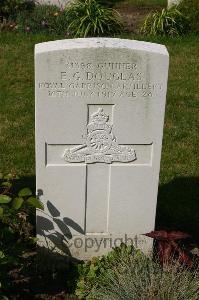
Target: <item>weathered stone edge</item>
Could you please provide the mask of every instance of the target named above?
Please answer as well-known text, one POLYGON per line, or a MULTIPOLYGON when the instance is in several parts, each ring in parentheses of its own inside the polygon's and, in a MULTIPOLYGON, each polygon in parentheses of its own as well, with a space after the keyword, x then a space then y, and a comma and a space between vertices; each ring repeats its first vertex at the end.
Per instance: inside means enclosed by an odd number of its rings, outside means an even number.
POLYGON ((76 39, 66 39, 40 43, 35 45, 35 54, 45 53, 48 52, 62 50, 70 49, 97 48, 104 48, 102 47, 111 48, 121 48, 126 49, 124 48, 135 50, 156 53, 161 54, 167 56, 169 56, 168 52, 165 46, 161 44, 133 40, 114 38, 80 38, 76 39))

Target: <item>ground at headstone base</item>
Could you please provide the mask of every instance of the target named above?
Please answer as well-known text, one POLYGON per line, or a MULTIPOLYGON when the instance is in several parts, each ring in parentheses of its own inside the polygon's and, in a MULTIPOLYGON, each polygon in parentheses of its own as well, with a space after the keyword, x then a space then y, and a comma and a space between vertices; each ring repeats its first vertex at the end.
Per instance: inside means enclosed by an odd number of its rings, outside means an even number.
POLYGON ((78 276, 76 273, 76 270, 72 263, 63 258, 58 256, 51 253, 46 253, 45 250, 33 247, 32 251, 24 253, 24 256, 22 260, 22 267, 10 270, 9 274, 10 286, 8 294, 9 299, 15 300, 36 299, 51 300, 74 299, 78 298, 68 290, 74 290, 75 281, 78 276))
MULTIPOLYGON (((21 255, 17 258, 18 262, 17 264, 10 267, 7 273, 7 279, 3 281, 9 282, 9 287, 5 292, 9 297, 12 300, 40 299, 47 300, 77 299, 74 293, 80 274, 77 267, 80 262, 73 260, 73 261, 52 252, 47 251, 45 248, 37 248, 33 245, 28 247, 24 244, 21 255)), ((195 239, 185 233, 177 231, 171 231, 172 227, 166 231, 161 229, 166 228, 166 219, 163 224, 159 225, 159 230, 148 235, 151 236, 159 240, 161 244, 155 246, 154 253, 161 250, 160 255, 161 253, 160 261, 162 263, 168 260, 168 254, 173 257, 173 254, 177 255, 178 259, 193 269, 193 262, 199 261, 199 241, 196 240, 197 234, 195 234, 195 239)), ((181 183, 183 183, 184 189, 189 190, 187 184, 191 182, 187 180, 175 182, 175 188, 171 184, 173 193, 176 190, 178 197, 180 190, 182 194, 180 198, 182 202, 185 201, 188 196, 182 188, 181 183)), ((18 179, 14 186, 15 190, 19 190, 24 186, 29 186, 34 190, 35 177, 25 177, 21 179, 18 179)), ((166 192, 164 186, 164 194, 171 198, 171 203, 175 197, 175 193, 172 194, 168 187, 166 192)), ((192 198, 197 190, 197 181, 192 181, 192 186, 193 194, 189 193, 192 198)), ((172 223, 178 220, 177 211, 178 207, 174 207, 175 212, 172 216, 176 216, 176 220, 173 219, 172 223)), ((163 212, 160 206, 158 213, 159 215, 163 212)), ((195 226, 195 233, 199 232, 195 226)), ((173 225, 173 230, 178 228, 173 225)), ((1 259, 3 258, 1 251, 1 259)), ((188 220, 188 215, 186 217, 188 220)))
MULTIPOLYGON (((37 249, 38 256, 37 258, 35 249, 31 252, 27 252, 24 256, 23 268, 15 268, 9 272, 9 277, 12 283, 12 287, 9 292, 9 299, 16 300, 24 300, 28 299, 33 300, 39 299, 48 300, 68 300, 83 299, 77 297, 74 295, 77 283, 78 281, 80 285, 80 274, 78 274, 76 265, 71 263, 62 257, 60 257, 51 253, 45 252, 45 249, 37 249)), ((85 273, 85 280, 90 280, 89 275, 85 273)), ((196 262, 198 256, 194 254, 192 256, 196 262)), ((81 293, 82 290, 79 287, 78 291, 81 293)), ((195 268, 192 268, 193 273, 195 268)), ((95 265, 94 259, 93 264, 95 265)), ((86 271, 86 267, 84 272, 86 271)))

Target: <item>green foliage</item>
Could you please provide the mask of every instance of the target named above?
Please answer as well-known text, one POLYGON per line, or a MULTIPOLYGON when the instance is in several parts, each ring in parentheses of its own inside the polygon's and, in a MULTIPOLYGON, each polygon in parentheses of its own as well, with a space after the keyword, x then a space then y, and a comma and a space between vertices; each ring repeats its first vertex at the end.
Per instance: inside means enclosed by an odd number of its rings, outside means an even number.
POLYGON ((24 199, 21 197, 17 197, 13 199, 12 204, 12 208, 16 210, 20 209, 23 203, 24 203, 24 199))
POLYGON ((199 296, 198 284, 199 280, 199 275, 198 268, 194 271, 184 266, 180 266, 179 262, 174 261, 162 267, 155 261, 154 261, 149 257, 144 255, 141 251, 136 250, 131 246, 120 245, 121 247, 115 249, 108 254, 108 255, 101 258, 97 258, 89 262, 85 263, 79 268, 80 276, 77 286, 76 294, 79 299, 106 300, 121 300, 132 299, 136 300, 161 299, 177 299, 196 300, 199 296))
POLYGON ((31 10, 23 10, 17 14, 16 18, 12 18, 1 24, 1 31, 6 30, 12 30, 22 32, 40 33, 63 34, 67 36, 77 37, 98 36, 103 36, 112 35, 121 32, 122 26, 118 12, 110 8, 107 8, 102 6, 94 0, 78 0, 72 3, 63 10, 60 10, 57 6, 49 5, 37 5, 31 10))
POLYGON ((19 13, 18 14, 15 21, 14 28, 18 31, 22 32, 41 33, 47 33, 62 34, 67 33, 67 29, 68 23, 66 16, 66 12, 64 10, 60 10, 57 6, 49 5, 36 5, 34 9, 32 10, 26 10, 19 13))
POLYGON ((24 188, 20 190, 18 194, 19 197, 23 197, 30 196, 32 195, 32 191, 28 188, 24 188))
POLYGON ((7 278, 7 274, 11 266, 17 265, 20 261, 20 257, 25 248, 30 244, 31 245, 34 238, 34 224, 32 220, 35 216, 35 208, 43 209, 43 205, 37 198, 32 196, 32 191, 27 187, 20 190, 16 195, 14 192, 14 184, 18 177, 14 174, 10 174, 6 175, 1 174, 0 185, 0 270, 1 268, 0 277, 0 281, 4 288, 9 286, 7 278))
POLYGON ((0 3, 0 18, 6 17, 5 18, 16 16, 16 14, 22 10, 32 9, 34 6, 34 1, 28 0, 1 0, 0 3))
POLYGON ((199 1, 197 0, 183 0, 179 3, 178 7, 179 11, 180 11, 187 17, 189 25, 189 30, 192 34, 193 33, 199 34, 199 1))
POLYGON ((4 215, 5 214, 15 213, 16 210, 22 209, 26 210, 27 208, 32 207, 36 208, 43 209, 43 205, 37 198, 32 196, 32 192, 30 188, 26 187, 20 190, 16 196, 12 192, 13 180, 17 178, 16 177, 15 174, 7 174, 9 175, 2 176, 0 186, 0 214, 4 215))
POLYGON ((136 255, 140 255, 140 251, 139 250, 135 250, 133 246, 127 246, 123 244, 119 247, 117 247, 106 255, 103 256, 99 258, 100 257, 95 257, 90 261, 78 265, 79 280, 78 281, 77 285, 76 292, 75 292, 79 299, 86 299, 88 295, 89 295, 91 291, 97 283, 100 276, 112 270, 114 270, 121 258, 122 258, 125 262, 132 253, 136 253, 136 255))
POLYGON ((113 35, 117 33, 121 32, 122 24, 121 26, 120 18, 118 12, 110 8, 107 8, 102 6, 94 0, 87 0, 83 1, 81 0, 77 0, 77 1, 66 7, 67 18, 69 23, 68 30, 69 34, 75 37, 83 37, 100 36, 104 36, 113 35))
POLYGON ((0 204, 6 204, 10 202, 12 200, 11 197, 10 197, 6 195, 0 195, 0 204))
POLYGON ((44 210, 43 209, 43 204, 35 197, 29 197, 27 200, 27 204, 30 206, 44 210))
POLYGON ((141 29, 141 32, 145 34, 151 35, 174 36, 182 35, 183 34, 187 31, 188 27, 188 21, 186 17, 175 7, 171 7, 170 9, 162 9, 162 11, 158 11, 150 13, 146 18, 143 25, 141 29))

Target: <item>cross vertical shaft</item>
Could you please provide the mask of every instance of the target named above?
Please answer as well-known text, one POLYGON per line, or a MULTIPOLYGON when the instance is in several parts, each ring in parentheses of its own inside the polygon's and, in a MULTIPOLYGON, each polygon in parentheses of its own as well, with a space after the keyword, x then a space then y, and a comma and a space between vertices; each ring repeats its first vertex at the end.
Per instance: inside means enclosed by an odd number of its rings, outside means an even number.
POLYGON ((87 165, 86 172, 87 172, 86 177, 86 218, 86 225, 85 232, 90 234, 97 233, 107 233, 108 227, 107 221, 108 221, 107 215, 108 213, 108 207, 110 187, 111 166, 103 163, 99 163, 97 164, 93 164, 87 165))

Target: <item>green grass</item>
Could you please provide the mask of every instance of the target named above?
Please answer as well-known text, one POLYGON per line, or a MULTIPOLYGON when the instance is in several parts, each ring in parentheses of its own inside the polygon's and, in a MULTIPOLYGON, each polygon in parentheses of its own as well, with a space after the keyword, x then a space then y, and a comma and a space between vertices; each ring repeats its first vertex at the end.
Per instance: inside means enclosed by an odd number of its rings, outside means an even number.
MULTIPOLYGON (((29 174, 34 175, 34 60, 34 45, 39 42, 57 39, 61 38, 57 36, 33 35, 28 35, 12 33, 1 33, 0 40, 0 63, 1 75, 0 86, 1 126, 1 169, 8 171, 14 169, 22 175, 29 174)), ((170 64, 168 88, 164 137, 161 170, 161 183, 165 183, 178 176, 194 176, 198 175, 198 169, 197 158, 199 142, 198 137, 198 124, 199 112, 198 91, 197 87, 198 79, 197 73, 199 63, 197 57, 199 40, 196 36, 188 37, 168 39, 164 38, 145 38, 145 40, 165 44, 170 54, 170 64)), ((133 38, 126 35, 125 38, 133 38)), ((144 37, 135 37, 141 39, 144 37)))
POLYGON ((50 37, 35 35, 35 36, 11 33, 1 33, 0 40, 0 67, 1 71, 0 88, 0 104, 1 108, 0 113, 0 117, 1 121, 0 126, 0 142, 1 146, 0 155, 0 169, 6 172, 14 170, 20 175, 31 175, 35 174, 34 140, 34 44, 50 39, 50 37))
MULTIPOLYGON (((199 229, 198 221, 199 215, 198 196, 198 181, 199 171, 198 154, 199 150, 198 123, 199 116, 198 87, 198 75, 199 63, 197 58, 198 54, 199 39, 193 36, 178 38, 144 38, 144 40, 165 44, 169 50, 170 56, 170 64, 168 88, 165 123, 161 165, 159 197, 158 203, 157 224, 161 228, 166 226, 189 231, 195 235, 199 229)), ((19 34, 13 33, 1 33, 0 40, 0 68, 1 72, 0 87, 0 145, 0 169, 6 172, 14 170, 20 175, 26 177, 35 175, 34 137, 34 72, 33 61, 34 45, 39 42, 56 39, 60 39, 60 37, 54 36, 19 34)), ((129 34, 124 38, 133 38, 129 34)), ((143 37, 134 37, 137 39, 143 39, 143 37)))

